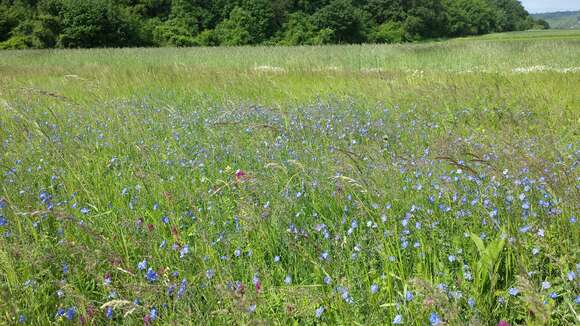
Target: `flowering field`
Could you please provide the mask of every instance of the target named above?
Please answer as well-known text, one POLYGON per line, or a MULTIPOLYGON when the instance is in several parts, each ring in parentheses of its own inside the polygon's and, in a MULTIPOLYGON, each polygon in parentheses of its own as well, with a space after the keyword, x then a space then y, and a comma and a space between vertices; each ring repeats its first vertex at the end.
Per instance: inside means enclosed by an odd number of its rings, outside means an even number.
POLYGON ((28 51, 0 52, 0 324, 307 324, 500 325, 536 324, 571 325, 579 322, 580 296, 579 224, 580 200, 579 148, 580 86, 580 36, 561 39, 484 40, 475 39, 397 46, 331 46, 327 47, 28 51))

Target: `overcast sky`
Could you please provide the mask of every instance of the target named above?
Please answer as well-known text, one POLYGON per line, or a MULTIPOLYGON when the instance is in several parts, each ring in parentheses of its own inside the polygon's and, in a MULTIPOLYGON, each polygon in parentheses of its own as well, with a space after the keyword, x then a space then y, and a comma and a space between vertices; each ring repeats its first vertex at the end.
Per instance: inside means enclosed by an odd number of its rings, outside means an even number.
POLYGON ((532 13, 545 12, 566 11, 571 10, 580 10, 580 0, 520 0, 524 6, 528 11, 532 13))

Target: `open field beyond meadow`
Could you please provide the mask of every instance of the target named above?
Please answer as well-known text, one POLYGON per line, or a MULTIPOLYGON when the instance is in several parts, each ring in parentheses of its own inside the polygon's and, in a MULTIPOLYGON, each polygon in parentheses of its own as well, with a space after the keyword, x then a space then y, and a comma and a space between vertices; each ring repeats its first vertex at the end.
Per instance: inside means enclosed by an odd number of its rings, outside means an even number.
POLYGON ((170 324, 448 324, 495 325, 503 319, 511 324, 570 325, 579 323, 580 295, 579 225, 580 199, 580 31, 550 31, 503 34, 422 44, 295 47, 189 48, 4 51, 0 53, 0 323, 170 324))

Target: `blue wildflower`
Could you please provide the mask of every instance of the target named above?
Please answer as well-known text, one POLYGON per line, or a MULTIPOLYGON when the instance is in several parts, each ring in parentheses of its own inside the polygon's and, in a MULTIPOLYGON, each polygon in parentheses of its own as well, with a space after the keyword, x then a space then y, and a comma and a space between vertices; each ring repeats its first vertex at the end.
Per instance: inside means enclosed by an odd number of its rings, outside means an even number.
POLYGON ((84 207, 80 209, 80 212, 83 214, 88 214, 90 210, 88 208, 84 207))
POLYGON ((189 253, 189 246, 190 245, 186 244, 180 249, 180 258, 182 258, 189 253))
POLYGON ((137 268, 140 270, 145 270, 147 267, 147 261, 145 258, 144 260, 138 263, 137 268))
POLYGON ((545 290, 549 289, 551 286, 550 282, 546 281, 543 281, 542 284, 542 289, 545 290))
POLYGON ((67 309, 65 313, 65 317, 69 320, 73 320, 76 314, 76 309, 75 307, 71 307, 67 309))
POLYGON ((110 306, 109 306, 106 308, 105 315, 107 319, 112 319, 113 317, 113 308, 110 306))
POLYGON ((325 308, 324 307, 320 307, 316 309, 315 314, 317 318, 320 318, 324 312, 325 310, 325 308))
POLYGON ((0 227, 4 226, 8 224, 8 220, 3 216, 0 215, 0 227))
POLYGON ((185 293, 187 286, 187 280, 184 278, 181 282, 180 286, 178 290, 177 295, 178 298, 182 297, 185 293))
POLYGON ((436 312, 432 312, 429 317, 430 326, 431 325, 438 325, 442 323, 442 321, 436 312))
POLYGON ((519 294, 519 290, 516 288, 512 288, 514 287, 508 289, 508 293, 512 296, 517 296, 519 294))
POLYGON ((406 301, 411 301, 414 297, 413 293, 411 291, 407 291, 405 294, 405 297, 406 301))
POLYGON ((148 268, 146 275, 147 276, 145 276, 148 281, 153 282, 157 281, 158 277, 157 273, 151 268, 148 268))
POLYGON ((169 221, 169 217, 165 216, 163 216, 162 219, 161 219, 164 224, 168 224, 170 220, 169 221))
POLYGON ((19 314, 18 321, 21 325, 22 324, 26 322, 26 317, 25 315, 21 313, 22 314, 19 314))
POLYGON ((370 288, 372 294, 376 294, 378 292, 379 288, 380 287, 376 284, 372 284, 370 288))
POLYGON ((149 313, 149 317, 150 315, 151 320, 156 320, 158 316, 157 310, 154 306, 153 309, 152 307, 149 313))
POLYGON ((476 303, 475 299, 471 298, 469 298, 467 302, 470 307, 472 308, 474 307, 476 303))
POLYGON ((59 308, 57 311, 56 316, 55 314, 56 318, 58 318, 64 316, 65 312, 65 309, 63 308, 59 308))
POLYGON ((402 324, 403 320, 403 319, 402 315, 398 314, 394 317, 394 318, 392 323, 396 325, 402 324))

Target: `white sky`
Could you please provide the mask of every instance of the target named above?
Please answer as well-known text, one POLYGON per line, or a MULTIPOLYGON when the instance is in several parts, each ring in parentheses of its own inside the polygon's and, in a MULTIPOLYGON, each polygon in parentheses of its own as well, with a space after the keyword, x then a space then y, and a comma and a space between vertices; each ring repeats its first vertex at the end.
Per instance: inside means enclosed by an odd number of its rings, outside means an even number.
POLYGON ((545 12, 566 11, 571 10, 580 10, 580 0, 520 0, 524 6, 528 11, 532 13, 545 12))

